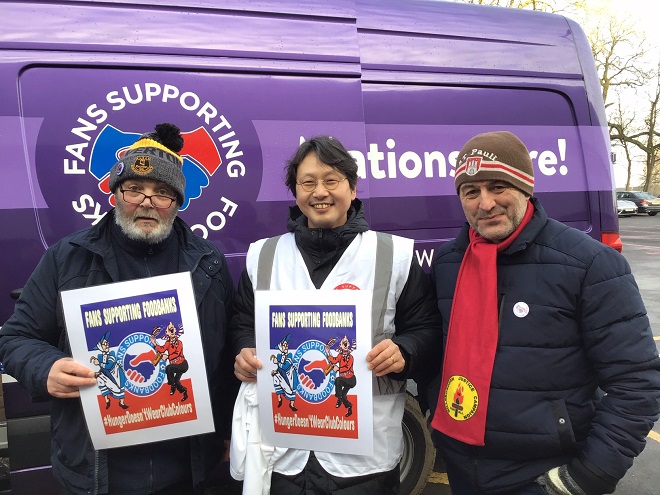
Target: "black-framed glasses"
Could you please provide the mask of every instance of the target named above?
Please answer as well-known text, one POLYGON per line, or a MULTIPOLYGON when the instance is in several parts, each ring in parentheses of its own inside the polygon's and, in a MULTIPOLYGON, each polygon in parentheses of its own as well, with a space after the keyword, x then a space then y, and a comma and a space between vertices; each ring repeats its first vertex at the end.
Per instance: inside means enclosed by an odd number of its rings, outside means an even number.
POLYGON ((322 183, 326 190, 333 190, 337 188, 340 183, 348 179, 345 177, 342 179, 328 179, 310 180, 306 180, 302 182, 297 182, 296 184, 301 186, 304 191, 308 192, 312 192, 317 188, 318 183, 322 183))
POLYGON ((125 190, 120 188, 120 191, 125 202, 132 204, 141 204, 147 197, 154 208, 163 209, 169 208, 176 199, 163 195, 147 195, 141 192, 129 189, 125 190))

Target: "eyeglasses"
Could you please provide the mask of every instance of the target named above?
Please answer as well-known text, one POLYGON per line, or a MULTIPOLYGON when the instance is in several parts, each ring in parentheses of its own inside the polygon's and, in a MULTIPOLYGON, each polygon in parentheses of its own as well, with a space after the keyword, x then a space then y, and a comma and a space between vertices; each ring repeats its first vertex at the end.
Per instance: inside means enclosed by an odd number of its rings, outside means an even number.
POLYGON ((132 204, 140 204, 144 202, 144 200, 148 198, 154 208, 163 209, 169 208, 176 199, 162 195, 147 195, 141 192, 132 190, 131 189, 125 190, 120 188, 120 191, 125 202, 132 204))
POLYGON ((346 177, 342 179, 334 179, 306 180, 301 183, 295 183, 301 186, 304 191, 308 192, 312 192, 317 188, 318 183, 322 183, 326 190, 335 190, 341 182, 348 179, 346 177))

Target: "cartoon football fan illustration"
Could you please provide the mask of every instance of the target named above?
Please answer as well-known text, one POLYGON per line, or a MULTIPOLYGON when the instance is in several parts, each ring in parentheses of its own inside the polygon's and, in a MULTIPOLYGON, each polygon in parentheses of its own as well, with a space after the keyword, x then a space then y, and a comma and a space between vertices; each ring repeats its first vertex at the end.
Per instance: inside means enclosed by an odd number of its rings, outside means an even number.
POLYGON ((130 407, 124 403, 124 397, 126 378, 123 368, 118 362, 114 351, 110 350, 109 337, 111 332, 107 331, 100 339, 96 347, 102 353, 97 356, 91 356, 90 362, 99 367, 99 371, 95 373, 100 391, 104 398, 106 403, 106 409, 110 408, 110 395, 119 401, 119 406, 124 409, 130 407))
POLYGON ((336 408, 343 404, 347 409, 345 417, 352 416, 352 404, 347 397, 348 391, 356 385, 356 379, 353 368, 354 360, 352 353, 356 347, 355 341, 351 344, 347 336, 343 336, 338 347, 337 354, 333 356, 331 352, 331 348, 337 340, 333 338, 329 340, 325 348, 329 364, 324 371, 327 374, 333 370, 338 374, 335 383, 335 394, 337 398, 336 408))
POLYGON ((181 402, 185 402, 188 398, 187 388, 182 385, 180 381, 181 376, 189 369, 189 365, 183 353, 183 344, 179 337, 183 332, 183 326, 176 327, 170 321, 165 330, 166 335, 164 345, 157 345, 156 338, 157 333, 155 328, 150 337, 151 344, 160 355, 160 359, 170 361, 166 368, 167 382, 170 386, 170 396, 177 390, 182 394, 181 402))
POLYGON ((278 407, 281 407, 283 394, 289 402, 289 406, 291 410, 295 411, 299 410, 295 407, 296 391, 298 383, 298 376, 293 361, 292 353, 289 352, 289 340, 292 334, 288 333, 278 344, 278 348, 281 352, 276 355, 271 355, 269 359, 277 365, 277 369, 271 371, 274 386, 278 399, 278 407))

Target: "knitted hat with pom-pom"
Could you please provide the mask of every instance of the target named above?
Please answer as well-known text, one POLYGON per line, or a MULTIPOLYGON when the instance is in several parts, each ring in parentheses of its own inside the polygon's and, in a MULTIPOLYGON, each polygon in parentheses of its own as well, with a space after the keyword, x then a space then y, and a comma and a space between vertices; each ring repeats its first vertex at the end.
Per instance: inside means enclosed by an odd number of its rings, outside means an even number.
POLYGON ((183 147, 184 141, 177 126, 169 123, 163 123, 155 125, 155 132, 144 134, 132 145, 128 148, 122 157, 110 170, 109 189, 114 193, 119 185, 123 182, 130 179, 148 179, 165 183, 175 190, 179 205, 183 204, 185 197, 185 177, 182 171, 183 159, 178 153, 183 147))

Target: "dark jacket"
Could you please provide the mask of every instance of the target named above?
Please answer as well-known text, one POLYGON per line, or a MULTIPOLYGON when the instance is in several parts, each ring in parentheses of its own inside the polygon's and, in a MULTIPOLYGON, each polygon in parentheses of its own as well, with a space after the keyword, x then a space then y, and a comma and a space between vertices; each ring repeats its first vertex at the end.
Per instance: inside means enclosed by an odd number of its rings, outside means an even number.
MULTIPOLYGON (((406 367, 400 374, 390 374, 391 378, 401 379, 406 378, 422 379, 432 362, 437 357, 440 344, 440 324, 428 276, 423 271, 417 261, 413 258, 410 269, 408 279, 397 302, 395 318, 395 336, 392 340, 399 346, 406 359, 406 367)), ((321 286, 346 249, 358 234, 369 230, 361 201, 356 199, 349 210, 347 223, 335 229, 308 229, 306 218, 297 206, 290 208, 290 216, 288 222, 288 231, 294 233, 296 242, 308 269, 312 281, 317 288, 321 286)), ((255 348, 254 303, 254 294, 252 284, 245 269, 240 278, 234 306, 234 315, 231 325, 231 342, 236 355, 243 348, 255 348)))
MULTIPOLYGON (((463 478, 485 493, 499 493, 530 482, 550 468, 568 463, 570 474, 589 495, 611 493, 644 447, 646 437, 660 411, 660 362, 642 299, 627 262, 619 253, 579 231, 548 218, 539 201, 532 199, 535 209, 534 216, 510 247, 497 257, 497 278, 499 305, 499 339, 491 383, 484 447, 469 446, 437 432, 432 435, 442 455, 463 478), (524 317, 517 317, 513 310, 517 302, 527 303, 530 312, 524 317)), ((432 272, 443 322, 445 343, 457 276, 468 242, 467 223, 456 240, 442 245, 432 264, 432 272)), ((430 390, 429 402, 433 408, 438 403, 439 374, 430 390)))
MULTIPOLYGON (((0 330, 0 359, 8 373, 24 386, 35 401, 52 400, 51 413, 52 422, 51 459, 55 476, 74 493, 104 493, 109 486, 106 451, 95 451, 90 440, 79 400, 52 398, 47 391, 47 376, 54 362, 70 355, 59 293, 64 290, 95 286, 120 280, 116 256, 109 239, 114 215, 111 211, 96 226, 64 238, 47 250, 22 292, 13 314, 0 330)), ((174 227, 180 248, 179 266, 181 271, 191 271, 216 429, 216 433, 190 437, 191 464, 194 484, 201 484, 209 472, 220 461, 223 451, 223 437, 228 439, 233 401, 226 396, 227 379, 233 380, 231 358, 222 357, 234 290, 224 256, 209 242, 194 235, 183 221, 176 217, 174 227)))

